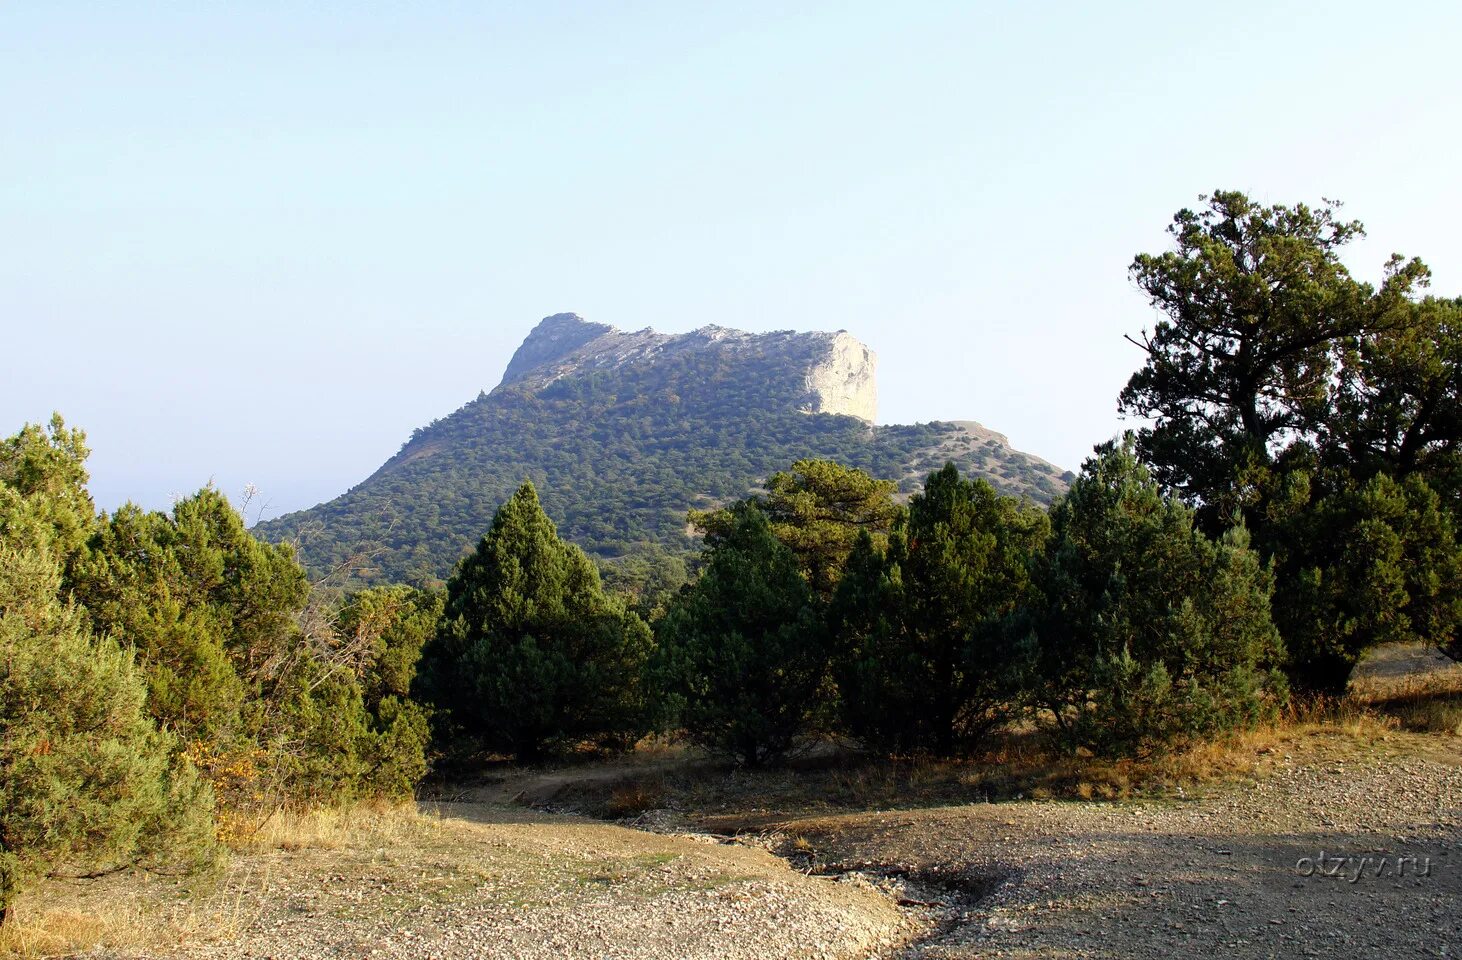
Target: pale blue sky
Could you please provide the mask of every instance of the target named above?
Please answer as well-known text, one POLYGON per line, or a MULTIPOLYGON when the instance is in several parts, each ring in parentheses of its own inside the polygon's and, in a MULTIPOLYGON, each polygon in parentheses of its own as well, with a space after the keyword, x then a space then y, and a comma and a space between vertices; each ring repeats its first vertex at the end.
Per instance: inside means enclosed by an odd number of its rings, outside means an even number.
POLYGON ((1008 434, 1017 446, 1069 467, 1119 427, 1114 397, 1140 358, 1122 338, 1153 319, 1125 272, 1135 251, 1162 249, 1170 214, 1214 187, 1242 188, 1273 202, 1339 197, 1371 230, 1350 261, 1369 278, 1392 250, 1421 256, 1434 268, 1436 293, 1461 294, 1462 14, 1455 3, 983 3, 611 4, 81 3, 13 0, 0 6, 0 409, 4 434, 57 408, 92 436, 94 493, 106 508, 130 498, 154 507, 213 478, 229 494, 256 482, 276 515, 331 497, 364 478, 417 427, 495 385, 514 347, 541 316, 567 310, 622 327, 847 328, 880 354, 881 422, 972 417, 1008 434))

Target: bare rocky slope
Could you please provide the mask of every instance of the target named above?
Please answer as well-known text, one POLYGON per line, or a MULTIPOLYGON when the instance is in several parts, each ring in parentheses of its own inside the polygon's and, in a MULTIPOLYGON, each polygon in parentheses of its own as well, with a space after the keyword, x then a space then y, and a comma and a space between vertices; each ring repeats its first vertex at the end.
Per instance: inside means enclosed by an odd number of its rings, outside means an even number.
POLYGON ((307 565, 321 573, 368 546, 377 552, 363 579, 428 582, 441 579, 486 529, 496 508, 523 479, 532 479, 563 534, 601 558, 691 550, 684 523, 687 510, 744 496, 770 475, 802 457, 825 457, 856 465, 912 491, 925 474, 951 460, 1005 492, 1045 503, 1064 490, 1068 477, 1050 463, 1012 448, 1006 438, 971 421, 877 427, 876 359, 869 348, 844 331, 748 333, 710 325, 681 335, 622 331, 566 313, 542 319, 517 350, 498 385, 443 419, 417 430, 399 452, 362 483, 330 502, 257 526, 265 539, 298 539, 307 565))

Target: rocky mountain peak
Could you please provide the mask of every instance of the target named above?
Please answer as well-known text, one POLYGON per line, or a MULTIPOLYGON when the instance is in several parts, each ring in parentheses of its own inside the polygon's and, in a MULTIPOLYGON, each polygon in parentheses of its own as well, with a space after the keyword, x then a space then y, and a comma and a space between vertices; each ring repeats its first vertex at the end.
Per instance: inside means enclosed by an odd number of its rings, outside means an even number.
POLYGON ((652 364, 690 352, 722 351, 746 365, 748 379, 754 380, 771 361, 790 361, 799 372, 807 396, 805 412, 850 415, 871 423, 876 419, 876 356, 868 347, 844 331, 752 333, 711 324, 682 335, 659 334, 649 328, 628 332, 603 324, 589 322, 570 312, 545 317, 529 334, 510 361, 498 389, 510 384, 535 391, 567 377, 634 364, 652 364))
POLYGON ((566 357, 596 338, 615 330, 608 325, 588 322, 575 313, 561 313, 545 317, 535 326, 514 354, 505 371, 502 382, 505 384, 519 379, 532 370, 566 357))

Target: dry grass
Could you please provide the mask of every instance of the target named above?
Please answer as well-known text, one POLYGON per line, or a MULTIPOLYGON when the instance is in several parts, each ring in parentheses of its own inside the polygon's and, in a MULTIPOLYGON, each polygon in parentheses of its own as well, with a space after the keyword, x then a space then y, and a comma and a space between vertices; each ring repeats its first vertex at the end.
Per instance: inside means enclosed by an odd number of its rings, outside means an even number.
POLYGON ((655 807, 682 811, 706 828, 720 832, 760 829, 790 816, 1024 799, 1123 799, 1137 794, 1162 795, 1208 782, 1259 775, 1262 767, 1315 736, 1330 740, 1369 742, 1392 727, 1359 713, 1342 724, 1285 718, 1282 722, 1146 759, 1110 760, 1058 751, 1044 734, 1030 727, 1004 732, 978 755, 955 759, 920 757, 874 758, 847 751, 826 753, 781 767, 750 771, 700 763, 667 766, 642 772, 628 767, 619 778, 574 780, 556 793, 553 802, 598 817, 626 820, 655 807))
POLYGON ((253 853, 270 850, 294 851, 311 849, 334 850, 363 842, 390 843, 418 830, 423 820, 414 803, 398 804, 375 802, 336 808, 331 807, 300 810, 287 808, 274 811, 241 829, 231 845, 236 852, 253 853))
POLYGON ((57 882, 43 883, 21 898, 10 920, 0 931, 0 957, 33 958, 70 956, 99 949, 134 951, 162 950, 183 943, 219 942, 236 936, 251 919, 249 899, 243 890, 230 896, 216 896, 211 882, 195 885, 120 875, 87 888, 57 882))
POLYGON ((616 785, 612 788, 605 804, 604 813, 609 819, 625 819, 637 816, 649 810, 663 805, 665 791, 663 781, 652 779, 616 785))
POLYGON ((212 931, 218 926, 213 916, 187 915, 161 923, 138 905, 106 907, 84 912, 64 909, 45 909, 35 913, 21 909, 0 933, 0 955, 31 958, 65 956, 103 945, 109 948, 139 950, 185 939, 195 940, 205 931, 212 931))
POLYGON ((1365 709, 1378 715, 1394 719, 1401 729, 1421 733, 1462 736, 1462 672, 1407 678, 1368 695, 1362 702, 1365 709))
POLYGON ((386 846, 407 840, 432 827, 436 819, 420 815, 413 805, 366 804, 339 809, 283 810, 247 822, 230 837, 230 846, 236 857, 217 874, 183 879, 124 873, 92 881, 44 881, 23 894, 10 921, 0 931, 0 957, 32 958, 70 956, 100 948, 134 951, 162 950, 184 943, 204 943, 232 939, 253 920, 259 903, 274 880, 268 861, 256 866, 254 857, 279 851, 337 851, 353 845, 386 846))
MULTIPOLYGON (((1462 736, 1462 668, 1430 665, 1418 671, 1403 663, 1404 669, 1361 675, 1347 697, 1295 700, 1271 723, 1147 758, 1114 760, 1063 752, 1031 725, 1001 732, 984 751, 964 759, 870 758, 845 750, 823 750, 779 769, 748 771, 687 762, 661 764, 643 770, 629 763, 618 778, 571 781, 555 799, 590 815, 624 819, 658 806, 679 810, 707 829, 725 832, 765 829, 793 816, 1016 799, 1119 800, 1137 795, 1182 797, 1209 784, 1261 777, 1268 766, 1283 760, 1348 757, 1375 751, 1451 749, 1436 737, 1462 736)), ((1426 660, 1423 650, 1399 650, 1386 655, 1393 660, 1426 660)))

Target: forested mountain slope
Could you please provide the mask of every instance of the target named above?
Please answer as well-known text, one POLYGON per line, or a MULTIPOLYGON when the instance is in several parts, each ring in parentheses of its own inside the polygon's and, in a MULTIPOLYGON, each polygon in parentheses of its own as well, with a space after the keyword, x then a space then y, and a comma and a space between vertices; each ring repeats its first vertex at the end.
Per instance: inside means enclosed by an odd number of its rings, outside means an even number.
POLYGON ((601 558, 693 546, 686 529, 686 511, 745 495, 770 474, 803 457, 833 458, 900 482, 905 488, 949 459, 1005 491, 1045 502, 1066 487, 1062 470, 1010 447, 1004 437, 969 421, 875 427, 874 354, 847 333, 745 333, 711 326, 680 336, 621 331, 564 313, 544 319, 517 350, 499 386, 413 434, 400 451, 365 481, 330 502, 256 526, 258 535, 273 540, 296 538, 311 570, 326 571, 369 544, 377 548, 363 579, 426 582, 441 579, 486 529, 496 508, 524 478, 532 479, 563 534, 601 558))

